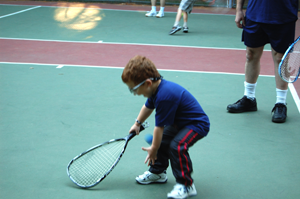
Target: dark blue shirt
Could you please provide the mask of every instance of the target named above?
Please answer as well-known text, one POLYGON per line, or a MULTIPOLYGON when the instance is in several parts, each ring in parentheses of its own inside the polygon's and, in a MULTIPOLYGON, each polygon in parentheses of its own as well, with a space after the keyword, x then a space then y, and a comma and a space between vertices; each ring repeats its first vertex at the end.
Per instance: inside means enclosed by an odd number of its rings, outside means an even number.
POLYGON ((249 0, 247 7, 246 13, 246 17, 252 21, 259 22, 259 23, 276 24, 283 24, 296 21, 298 18, 298 0, 249 0))
POLYGON ((206 136, 209 130, 210 126, 209 119, 198 102, 186 89, 179 85, 175 83, 163 79, 157 89, 156 93, 151 97, 146 100, 145 106, 150 109, 156 109, 155 120, 156 126, 162 127, 168 125, 174 125, 180 129, 184 127, 191 129, 203 136, 206 136))

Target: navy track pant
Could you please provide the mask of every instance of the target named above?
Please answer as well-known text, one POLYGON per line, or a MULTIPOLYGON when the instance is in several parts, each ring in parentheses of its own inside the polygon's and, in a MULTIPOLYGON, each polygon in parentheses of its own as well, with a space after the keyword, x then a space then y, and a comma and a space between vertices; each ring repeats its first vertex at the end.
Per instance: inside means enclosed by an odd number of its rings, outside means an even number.
POLYGON ((157 174, 161 173, 167 169, 169 165, 169 159, 171 165, 172 171, 177 183, 184 184, 182 185, 188 186, 192 185, 193 181, 191 174, 193 170, 192 163, 188 152, 189 148, 199 140, 203 138, 202 136, 192 130, 185 128, 179 130, 172 126, 165 126, 162 141, 159 149, 157 155, 157 159, 154 165, 151 165, 149 171, 153 173, 157 174))

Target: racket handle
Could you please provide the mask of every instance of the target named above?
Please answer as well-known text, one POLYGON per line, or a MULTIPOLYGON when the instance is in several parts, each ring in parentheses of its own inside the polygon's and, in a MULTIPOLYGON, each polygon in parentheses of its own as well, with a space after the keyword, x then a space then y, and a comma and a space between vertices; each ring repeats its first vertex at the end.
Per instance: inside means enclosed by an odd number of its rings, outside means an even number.
POLYGON ((144 130, 145 129, 143 125, 141 125, 140 128, 140 132, 144 130))
MULTIPOLYGON (((149 123, 147 121, 143 123, 140 127, 140 132, 144 130, 144 129, 149 127, 149 123)), ((129 140, 133 138, 136 134, 136 133, 137 132, 134 131, 130 132, 130 135, 129 140)))

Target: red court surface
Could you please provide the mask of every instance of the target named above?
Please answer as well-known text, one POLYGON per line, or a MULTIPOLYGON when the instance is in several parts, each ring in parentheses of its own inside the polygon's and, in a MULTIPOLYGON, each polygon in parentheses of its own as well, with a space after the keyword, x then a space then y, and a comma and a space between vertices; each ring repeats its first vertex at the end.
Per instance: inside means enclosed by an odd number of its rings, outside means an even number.
MULTIPOLYGON (((240 66, 245 62, 245 50, 238 50, 197 48, 183 47, 157 46, 120 44, 88 43, 79 43, 43 41, 0 39, 1 46, 0 52, 1 56, 0 61, 5 62, 36 63, 46 64, 69 65, 107 66, 116 67, 124 67, 130 58, 138 54, 144 55, 145 53, 156 64, 159 69, 180 70, 213 72, 236 73, 243 73, 245 68, 240 66), (182 54, 182 48, 185 48, 184 58, 171 59, 175 54, 182 54), (115 52, 113 53, 106 53, 108 52, 115 52)), ((266 51, 261 59, 264 66, 260 74, 267 75, 274 75, 273 64, 269 60, 271 57, 271 51, 266 51)))

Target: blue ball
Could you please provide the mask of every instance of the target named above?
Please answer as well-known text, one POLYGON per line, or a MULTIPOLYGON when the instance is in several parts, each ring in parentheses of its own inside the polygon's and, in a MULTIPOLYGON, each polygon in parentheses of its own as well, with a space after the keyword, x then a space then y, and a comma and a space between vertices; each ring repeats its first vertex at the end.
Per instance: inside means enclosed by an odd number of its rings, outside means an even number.
POLYGON ((152 144, 153 136, 150 134, 146 134, 144 138, 146 142, 150 145, 152 144))

